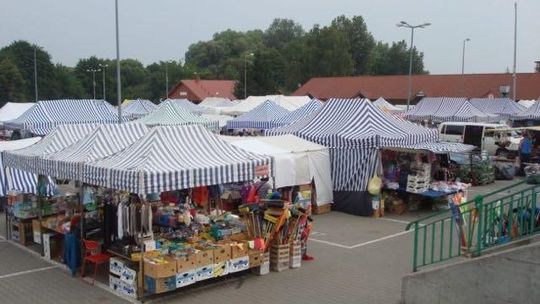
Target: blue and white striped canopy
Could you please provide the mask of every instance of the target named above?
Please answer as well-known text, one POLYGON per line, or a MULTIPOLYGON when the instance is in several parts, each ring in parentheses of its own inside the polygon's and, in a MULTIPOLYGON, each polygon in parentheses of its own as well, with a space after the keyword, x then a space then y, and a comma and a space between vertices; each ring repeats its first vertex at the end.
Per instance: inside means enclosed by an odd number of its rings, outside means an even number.
POLYGON ((434 114, 438 111, 441 106, 443 102, 443 98, 435 97, 436 98, 430 97, 426 97, 421 99, 415 107, 405 113, 405 117, 410 120, 415 121, 419 121, 431 119, 434 114))
MULTIPOLYGON (((15 190, 24 193, 37 193, 37 175, 16 169, 4 168, 2 160, 0 156, 0 196, 5 196, 11 190, 15 190)), ((11 141, 6 141, 0 142, 0 151, 10 151, 25 148, 38 142, 41 138, 40 137, 31 138, 11 141)), ((49 181, 48 191, 51 195, 54 188, 54 184, 50 179, 49 181)))
POLYGON ((499 116, 504 118, 508 118, 519 113, 524 111, 527 108, 508 98, 474 98, 470 100, 470 101, 473 106, 477 108, 486 113, 499 115, 499 116))
POLYGON ((429 119, 438 122, 454 121, 471 122, 485 122, 497 120, 497 116, 492 114, 485 113, 476 108, 468 102, 466 98, 431 97, 433 98, 424 98, 411 110, 405 116, 410 120, 419 121, 429 119))
POLYGON ((149 100, 137 99, 136 100, 132 100, 127 104, 122 106, 122 116, 124 116, 130 120, 141 118, 156 109, 157 106, 149 100))
POLYGON ((55 127, 65 124, 100 123, 118 123, 118 118, 115 114, 112 106, 105 101, 99 100, 49 100, 47 101, 40 101, 18 118, 5 123, 6 128, 19 129, 23 129, 37 135, 45 135, 52 131, 55 127))
POLYGON ((98 127, 98 124, 74 124, 72 125, 63 125, 59 126, 37 143, 26 148, 14 151, 7 151, 3 152, 3 156, 4 166, 29 172, 40 174, 43 174, 39 171, 38 158, 64 149, 78 141, 98 127))
POLYGON ((514 120, 539 120, 540 118, 540 101, 536 101, 528 108, 510 117, 514 120))
POLYGON ((406 146, 424 142, 435 142, 438 138, 438 131, 422 127, 407 121, 402 120, 382 111, 366 99, 330 99, 322 108, 301 120, 284 127, 265 131, 266 134, 275 135, 290 133, 316 143, 326 146, 330 148, 334 189, 338 191, 365 191, 369 179, 373 176, 379 148, 391 146, 406 146))
POLYGON ((159 105, 155 110, 146 116, 136 121, 147 125, 148 126, 180 125, 196 124, 206 126, 210 131, 215 131, 219 129, 219 122, 210 120, 192 113, 173 100, 166 100, 159 105))
POLYGON ((197 105, 187 99, 168 99, 163 102, 170 101, 171 101, 182 107, 192 113, 196 115, 202 115, 204 111, 204 109, 197 105))
POLYGON ((83 181, 89 184, 95 185, 142 194, 156 193, 195 187, 253 180, 258 175, 262 172, 271 172, 272 158, 247 152, 224 141, 201 126, 195 125, 184 126, 162 126, 153 128, 144 136, 125 150, 109 158, 84 165, 83 181))
POLYGON ((270 122, 271 128, 281 127, 282 126, 287 125, 305 117, 316 111, 322 107, 322 103, 319 99, 314 99, 310 101, 310 102, 303 106, 279 118, 275 119, 270 122))
POLYGON ((398 147, 389 147, 390 150, 424 150, 432 152, 436 154, 457 153, 465 153, 473 151, 476 147, 472 145, 463 144, 459 143, 437 142, 432 142, 430 143, 418 143, 413 145, 398 147))
POLYGON ((227 122, 227 129, 269 129, 273 127, 272 122, 274 120, 282 117, 290 113, 289 111, 272 101, 267 100, 250 111, 227 122))
POLYGON ((127 123, 123 124, 111 124, 101 125, 88 134, 80 140, 62 150, 38 158, 38 170, 41 174, 63 179, 82 180, 82 174, 83 164, 111 156, 123 150, 135 142, 147 133, 148 129, 144 124, 134 123, 127 123))

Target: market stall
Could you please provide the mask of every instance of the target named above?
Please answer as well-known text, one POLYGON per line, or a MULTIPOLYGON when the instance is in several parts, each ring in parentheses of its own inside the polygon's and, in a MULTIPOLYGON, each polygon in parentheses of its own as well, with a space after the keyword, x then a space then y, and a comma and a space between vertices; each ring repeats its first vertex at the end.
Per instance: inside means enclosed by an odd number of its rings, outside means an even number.
POLYGON ((155 110, 157 106, 152 102, 148 100, 140 99, 135 99, 137 100, 132 100, 122 105, 122 116, 126 117, 129 120, 134 120, 143 117, 148 114, 155 110))
POLYGON ((469 100, 473 106, 485 113, 494 114, 499 116, 501 120, 508 119, 512 116, 517 114, 525 110, 526 108, 518 103, 514 101, 509 98, 473 98, 469 100))
POLYGON ((531 105, 527 108, 520 112, 511 116, 512 123, 513 127, 529 126, 533 126, 540 125, 540 101, 536 101, 531 105))
POLYGON ((273 95, 268 95, 264 96, 250 96, 244 100, 240 101, 239 103, 232 107, 222 109, 222 114, 236 116, 244 114, 252 110, 258 106, 269 100, 282 107, 289 111, 293 111, 303 106, 308 103, 312 99, 307 96, 295 96, 273 95))
POLYGON ((322 107, 322 102, 317 99, 312 99, 309 103, 281 117, 275 119, 270 122, 271 128, 280 127, 291 123, 301 119, 308 116, 316 111, 322 107))
MULTIPOLYGON (((330 158, 328 148, 302 139, 293 135, 284 135, 280 136, 255 137, 251 138, 226 136, 221 138, 244 150, 259 154, 272 156, 274 163, 274 179, 276 188, 310 185, 313 181, 316 191, 316 197, 313 203, 322 208, 333 202, 332 191, 332 183, 330 173, 330 158)), ((325 207, 329 210, 328 206, 325 207)))
POLYGON ((46 135, 60 125, 71 124, 94 123, 118 123, 118 118, 113 107, 105 101, 99 100, 49 100, 47 101, 39 101, 32 107, 18 118, 4 123, 7 128, 26 131, 36 135, 46 135))
POLYGON ((162 102, 172 102, 183 108, 196 115, 200 115, 204 113, 204 109, 196 104, 186 99, 166 99, 166 100, 162 102))
POLYGON ((269 100, 267 100, 250 111, 231 120, 227 122, 227 129, 253 129, 260 130, 272 128, 272 121, 286 115, 290 112, 284 108, 269 100))
MULTIPOLYGON (((112 290, 127 296, 140 299, 146 296, 170 291, 200 282, 249 269, 260 275, 265 274, 271 269, 277 271, 300 267, 303 247, 309 234, 310 200, 302 198, 298 192, 278 192, 270 188, 266 197, 261 195, 251 182, 257 177, 272 176, 272 158, 251 153, 230 145, 200 125, 157 126, 148 130, 142 125, 131 123, 118 126, 100 126, 78 135, 72 133, 66 142, 59 142, 63 135, 70 134, 75 126, 61 126, 37 144, 41 149, 27 151, 26 159, 38 164, 42 173, 64 178, 82 179, 84 183, 74 195, 66 194, 47 198, 43 192, 37 196, 13 195, 11 204, 18 206, 38 204, 39 215, 25 230, 34 231, 34 241, 43 245, 43 255, 48 258, 58 258, 70 266, 74 273, 80 265, 83 277, 87 272, 88 263, 109 264, 107 280, 112 290), (227 212, 222 203, 223 190, 231 184, 240 183, 248 186, 246 195, 241 198, 247 203, 227 212), (84 213, 93 213, 93 217, 86 221, 84 213), (49 156, 38 151, 55 151, 49 156), (75 245, 80 241, 83 245, 83 250, 75 245), (85 259, 80 260, 81 251, 85 259)), ((21 161, 25 156, 20 153, 15 156, 11 155, 11 167, 28 169, 21 161)), ((94 271, 94 279, 100 279, 94 271)))
POLYGON ((4 122, 8 121, 13 120, 19 117, 25 112, 35 105, 35 103, 21 103, 7 102, 0 110, 0 136, 3 138, 10 138, 12 134, 12 130, 4 128, 4 122))
POLYGON ((373 101, 373 104, 381 109, 381 110, 394 114, 403 112, 404 111, 400 108, 395 106, 387 101, 382 97, 379 97, 377 100, 373 101))
POLYGON ((421 143, 413 145, 397 147, 386 147, 381 149, 381 168, 383 187, 380 204, 376 205, 374 213, 379 216, 383 215, 385 210, 393 213, 402 214, 407 210, 412 211, 418 210, 421 205, 427 203, 430 208, 437 208, 437 202, 446 205, 447 197, 452 196, 460 192, 465 192, 470 185, 467 181, 456 178, 457 171, 452 168, 450 153, 464 154, 472 151, 474 146, 452 143, 434 142, 436 143, 421 143))
POLYGON ((307 140, 328 147, 330 151, 334 197, 333 209, 359 215, 371 215, 371 204, 367 189, 368 182, 375 172, 378 156, 378 151, 381 147, 410 145, 414 144, 434 142, 438 139, 438 131, 425 128, 383 112, 368 101, 363 99, 330 99, 320 110, 305 118, 284 127, 268 130, 264 134, 271 135, 292 134, 307 140))
POLYGON ((421 100, 414 108, 405 114, 406 118, 412 121, 431 121, 437 123, 449 121, 482 122, 498 121, 498 116, 494 114, 485 113, 476 108, 464 98, 432 97, 428 98, 426 97, 421 100))
POLYGON ((159 105, 154 111, 142 118, 133 122, 141 123, 151 127, 152 126, 181 125, 202 125, 213 131, 217 131, 219 128, 219 122, 217 121, 207 119, 198 115, 194 114, 173 100, 166 100, 159 105))

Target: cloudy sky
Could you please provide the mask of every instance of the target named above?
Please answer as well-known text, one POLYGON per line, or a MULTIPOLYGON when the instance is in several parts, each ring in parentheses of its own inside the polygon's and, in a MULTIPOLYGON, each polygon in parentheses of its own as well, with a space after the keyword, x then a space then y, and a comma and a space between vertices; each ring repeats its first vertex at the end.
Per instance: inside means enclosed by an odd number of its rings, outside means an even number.
MULTIPOLYGON (((468 38, 472 40, 467 46, 466 73, 504 72, 507 68, 512 69, 513 47, 514 1, 506 0, 282 0, 120 0, 120 45, 122 58, 135 58, 147 64, 157 61, 183 58, 185 52, 191 43, 210 39, 213 33, 230 28, 235 30, 264 29, 276 18, 291 18, 309 29, 315 24, 327 25, 335 17, 342 14, 349 16, 360 15, 364 17, 369 29, 377 39, 387 42, 410 38, 410 31, 395 26, 401 19, 413 24, 431 21, 432 27, 415 32, 415 45, 425 53, 425 65, 432 74, 461 73, 461 49, 463 39, 468 38)), ((0 10, 0 48, 17 39, 28 40, 44 47, 52 56, 54 61, 73 66, 79 58, 93 55, 115 58, 114 13, 114 0, 108 0, 4 0, 0 10)), ((517 68, 519 72, 533 72, 534 60, 540 60, 540 0, 520 0, 518 4, 518 53, 517 68)))

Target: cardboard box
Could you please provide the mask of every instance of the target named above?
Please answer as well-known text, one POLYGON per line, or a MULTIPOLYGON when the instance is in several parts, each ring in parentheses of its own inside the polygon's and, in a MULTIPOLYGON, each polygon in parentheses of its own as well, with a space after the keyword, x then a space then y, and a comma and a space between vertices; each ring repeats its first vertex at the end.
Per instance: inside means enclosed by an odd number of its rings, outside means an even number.
POLYGON ((228 269, 228 273, 233 273, 238 272, 249 269, 249 256, 245 256, 229 260, 228 263, 227 267, 228 269))
POLYGON ((214 262, 213 253, 213 249, 208 249, 210 250, 200 250, 197 254, 197 267, 200 268, 208 265, 212 265, 214 262))
POLYGON ((213 278, 213 264, 211 265, 207 265, 203 267, 200 267, 196 269, 196 280, 198 281, 202 281, 204 280, 213 278))
POLYGON ((177 270, 176 265, 177 267, 177 261, 174 259, 166 257, 165 259, 166 263, 159 264, 151 261, 152 260, 145 259, 144 264, 144 275, 153 278, 166 278, 176 276, 177 270))
POLYGON ((178 273, 176 276, 176 288, 179 288, 187 286, 193 284, 197 281, 196 279, 197 274, 195 270, 193 269, 194 270, 184 272, 182 273, 178 273))
POLYGON ((137 298, 137 289, 135 285, 131 285, 124 282, 122 282, 121 288, 122 286, 121 292, 122 294, 135 299, 137 298))
POLYGON ((109 261, 109 272, 115 275, 119 276, 122 274, 122 270, 124 267, 124 262, 120 259, 115 257, 111 257, 109 261))
POLYGON ((249 267, 251 268, 256 267, 261 265, 263 258, 263 252, 262 252, 258 250, 249 250, 249 267))
POLYGON ((183 257, 176 257, 177 269, 177 273, 183 273, 194 269, 197 268, 198 253, 197 253, 183 257))
POLYGON ((52 233, 44 233, 43 236, 44 257, 47 259, 51 259, 55 257, 56 257, 56 252, 55 248, 56 248, 55 238, 56 234, 52 233))
POLYGON ((229 273, 228 268, 228 260, 226 261, 224 261, 216 263, 213 266, 213 277, 218 277, 227 275, 229 273))
POLYGON ((37 219, 33 219, 35 220, 32 220, 33 241, 34 242, 38 244, 41 244, 41 238, 40 234, 41 230, 41 226, 39 220, 37 219))
POLYGON ((322 214, 329 213, 331 212, 331 208, 332 204, 328 203, 327 204, 319 205, 313 204, 312 207, 313 214, 318 215, 322 214))
POLYGON ((121 293, 122 287, 122 281, 118 277, 111 275, 109 275, 109 287, 113 290, 119 293, 121 293))
POLYGON ((218 244, 218 248, 214 249, 213 252, 213 262, 216 263, 225 262, 230 259, 231 259, 231 247, 229 243, 221 243, 223 244, 218 244))
POLYGON ((291 243, 290 252, 289 264, 290 268, 297 268, 301 267, 302 256, 301 251, 301 245, 299 241, 294 241, 296 242, 291 243))
POLYGON ((137 272, 134 270, 126 266, 125 265, 122 269, 121 275, 120 277, 123 282, 129 285, 135 285, 137 276, 137 272))
POLYGON ((152 294, 155 294, 162 293, 176 289, 176 275, 173 276, 164 278, 154 278, 147 276, 145 276, 145 285, 146 291, 147 291, 152 294))
POLYGON ((231 259, 235 259, 249 255, 248 254, 248 248, 249 250, 248 243, 245 241, 238 241, 231 243, 231 259))

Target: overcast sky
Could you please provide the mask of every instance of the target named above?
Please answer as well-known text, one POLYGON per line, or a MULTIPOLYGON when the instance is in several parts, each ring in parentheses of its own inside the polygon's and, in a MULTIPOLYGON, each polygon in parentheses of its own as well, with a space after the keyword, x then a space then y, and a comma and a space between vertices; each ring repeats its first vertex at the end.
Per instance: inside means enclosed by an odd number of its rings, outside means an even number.
MULTIPOLYGON (((471 42, 467 44, 466 63, 466 73, 504 72, 508 68, 512 71, 513 47, 514 1, 506 0, 278 0, 119 0, 120 10, 120 49, 122 58, 135 58, 147 64, 157 61, 183 58, 185 52, 191 43, 210 39, 213 33, 230 28, 234 30, 264 29, 276 18, 289 18, 301 23, 307 31, 315 24, 327 25, 335 17, 342 14, 363 16, 369 29, 377 40, 388 42, 404 39, 409 42, 410 30, 395 27, 396 22, 404 20, 412 24, 431 22, 433 26, 415 32, 415 45, 425 53, 426 68, 433 74, 461 73, 462 39, 471 38, 471 42)), ((2 0, 0 11, 0 48, 19 38, 33 42, 43 47, 52 55, 53 61, 73 66, 79 58, 94 56, 115 58, 114 13, 114 0, 2 0)), ((518 53, 517 68, 519 72, 533 72, 535 59, 540 61, 540 0, 523 0, 518 2, 518 53)))

